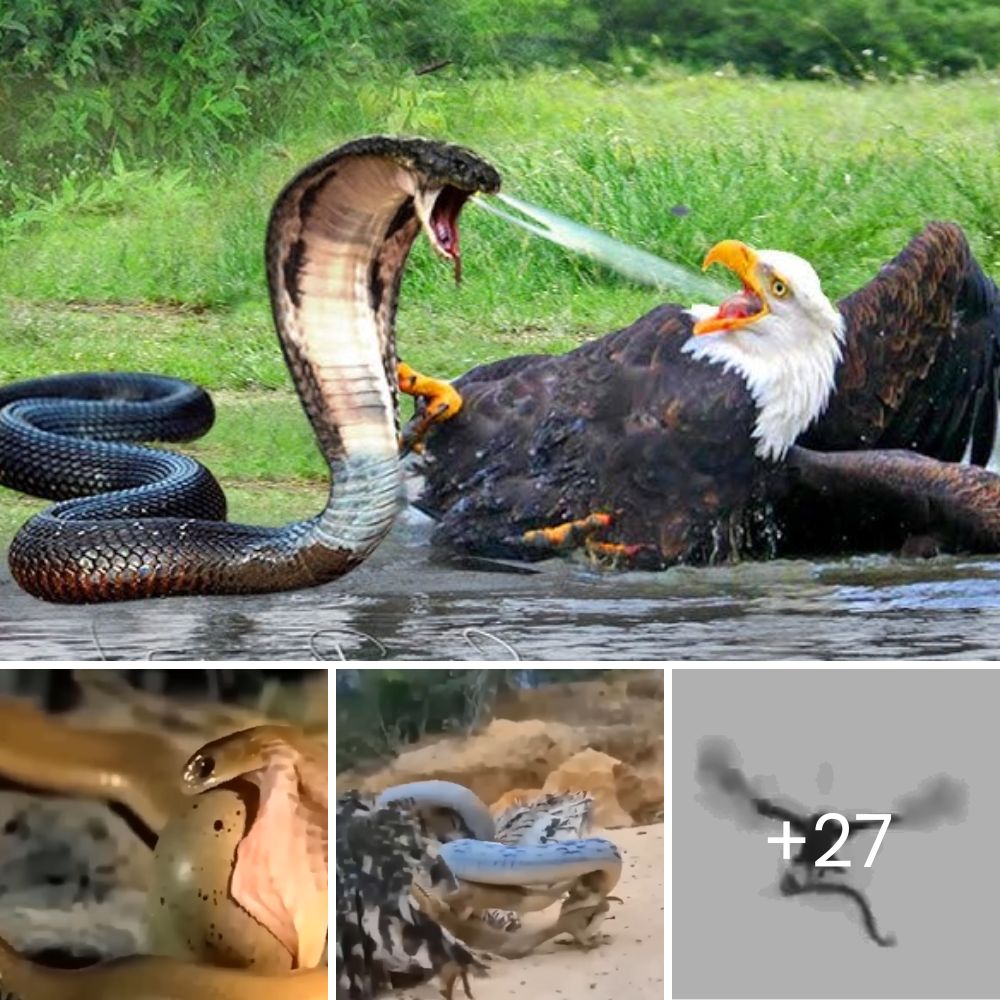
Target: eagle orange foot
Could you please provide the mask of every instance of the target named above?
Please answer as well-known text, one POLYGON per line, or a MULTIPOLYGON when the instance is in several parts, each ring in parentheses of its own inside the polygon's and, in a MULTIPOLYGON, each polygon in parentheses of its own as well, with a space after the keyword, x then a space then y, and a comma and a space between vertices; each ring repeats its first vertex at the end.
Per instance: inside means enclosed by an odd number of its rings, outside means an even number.
POLYGON ((615 516, 609 513, 597 512, 582 518, 566 521, 554 526, 524 531, 519 539, 520 544, 554 553, 563 553, 582 548, 591 564, 607 569, 661 569, 664 565, 663 557, 656 546, 647 544, 631 544, 601 541, 593 537, 614 524, 615 516))
POLYGON ((404 455, 410 451, 421 451, 423 438, 432 424, 449 420, 459 412, 462 406, 462 398, 458 391, 447 381, 435 379, 421 374, 400 361, 397 365, 397 380, 399 391, 424 400, 423 410, 408 423, 401 436, 401 449, 404 455))
POLYGON ((607 569, 645 568, 647 563, 657 555, 655 548, 648 545, 601 542, 588 537, 585 544, 587 556, 593 564, 607 569))
POLYGON ((588 545, 593 541, 589 536, 613 524, 613 515, 606 513, 593 513, 583 518, 567 521, 554 526, 526 531, 521 535, 521 541, 531 547, 556 551, 566 551, 577 547, 584 543, 588 545))

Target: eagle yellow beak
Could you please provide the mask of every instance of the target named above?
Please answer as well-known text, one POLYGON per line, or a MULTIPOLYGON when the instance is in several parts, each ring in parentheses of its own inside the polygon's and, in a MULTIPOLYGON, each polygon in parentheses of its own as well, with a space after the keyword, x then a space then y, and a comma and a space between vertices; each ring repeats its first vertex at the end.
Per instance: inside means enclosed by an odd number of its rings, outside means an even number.
POLYGON ((693 328, 694 335, 700 335, 736 329, 746 326, 764 317, 769 312, 765 292, 758 271, 759 257, 752 248, 737 240, 724 240, 710 249, 703 262, 703 270, 707 270, 712 264, 720 263, 733 271, 742 281, 743 289, 721 303, 716 314, 698 321, 693 328))

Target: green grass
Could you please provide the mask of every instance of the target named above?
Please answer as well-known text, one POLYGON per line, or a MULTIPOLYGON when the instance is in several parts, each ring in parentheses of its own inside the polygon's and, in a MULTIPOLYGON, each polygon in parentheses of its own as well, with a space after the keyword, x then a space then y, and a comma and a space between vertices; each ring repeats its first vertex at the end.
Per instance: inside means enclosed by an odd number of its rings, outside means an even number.
MULTIPOLYGON (((303 98, 288 110, 281 133, 247 145, 213 166, 192 167, 165 154, 159 163, 118 164, 101 178, 67 175, 59 191, 23 200, 13 216, 0 222, 0 383, 46 372, 114 368, 159 371, 192 379, 214 390, 234 390, 219 398, 220 424, 195 451, 229 483, 235 483, 234 514, 261 519, 300 514, 305 486, 322 501, 322 469, 273 338, 262 268, 262 238, 271 199, 303 163, 349 137, 376 131, 429 135, 465 143, 493 161, 503 172, 506 190, 693 268, 710 245, 726 236, 793 251, 813 261, 831 297, 846 293, 872 275, 927 219, 948 218, 962 223, 983 266, 1000 278, 1000 77, 858 86, 663 72, 639 83, 578 71, 489 80, 450 79, 446 74, 342 89, 315 78, 302 81, 303 98), (691 210, 681 217, 669 210, 678 204, 691 210)), ((629 322, 669 294, 638 287, 471 208, 463 215, 464 282, 456 289, 446 268, 419 244, 405 279, 397 325, 401 354, 416 367, 449 377, 486 360, 524 351, 557 351, 629 322)), ((0 535, 32 505, 7 494, 0 499, 0 535)))

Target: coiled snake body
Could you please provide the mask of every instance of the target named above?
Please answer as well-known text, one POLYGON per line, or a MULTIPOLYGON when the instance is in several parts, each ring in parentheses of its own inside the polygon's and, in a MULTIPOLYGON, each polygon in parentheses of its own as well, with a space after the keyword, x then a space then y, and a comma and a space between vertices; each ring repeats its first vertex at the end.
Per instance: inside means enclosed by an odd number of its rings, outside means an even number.
POLYGON ((266 592, 324 584, 363 561, 392 526, 400 487, 394 318, 404 262, 421 227, 437 251, 458 262, 458 214, 471 193, 497 191, 500 178, 490 165, 465 149, 436 142, 375 136, 349 142, 304 168, 280 193, 270 215, 265 249, 268 286, 277 334, 293 380, 331 474, 330 498, 320 515, 273 529, 225 522, 225 500, 210 473, 192 460, 119 443, 124 439, 182 439, 202 433, 212 421, 202 394, 183 383, 154 376, 91 375, 42 380, 10 386, 0 396, 0 431, 0 484, 55 499, 100 491, 100 497, 65 501, 31 519, 17 535, 8 554, 12 575, 23 588, 38 597, 61 602, 108 601, 161 595, 266 592))
MULTIPOLYGON (((159 833, 149 891, 149 938, 156 955, 130 957, 70 972, 36 965, 0 938, 0 991, 13 991, 20 1000, 159 1000, 326 1000, 328 987, 323 955, 327 929, 327 749, 290 726, 265 725, 232 733, 204 745, 181 767, 170 743, 160 740, 159 761, 131 759, 136 755, 156 756, 156 734, 79 731, 50 719, 29 738, 17 730, 6 732, 0 772, 6 778, 50 790, 118 800, 139 811, 159 833), (176 799, 167 794, 165 770, 172 770, 176 799), (32 744, 42 746, 37 760, 32 744)), ((2 702, 7 718, 17 719, 17 706, 2 702)))
POLYGON ((591 798, 583 793, 545 797, 494 819, 487 808, 468 788, 444 781, 427 781, 392 787, 371 802, 352 792, 340 797, 337 804, 337 998, 369 998, 398 974, 438 974, 445 998, 451 998, 456 978, 461 977, 468 995, 467 972, 481 968, 470 947, 509 957, 523 955, 550 938, 567 931, 584 947, 593 947, 623 865, 617 846, 601 838, 578 838, 588 819, 591 798), (538 930, 519 930, 517 914, 546 908, 562 899, 558 919, 538 930), (505 916, 491 911, 495 907, 514 912, 505 916))

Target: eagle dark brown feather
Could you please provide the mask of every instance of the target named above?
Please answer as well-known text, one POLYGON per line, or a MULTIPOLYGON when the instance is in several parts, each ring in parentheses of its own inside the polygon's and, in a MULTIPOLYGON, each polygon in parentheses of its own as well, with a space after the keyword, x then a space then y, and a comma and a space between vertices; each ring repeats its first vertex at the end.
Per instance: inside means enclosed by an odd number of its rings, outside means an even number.
POLYGON ((764 520, 760 505, 768 468, 754 453, 755 405, 740 375, 692 358, 680 350, 692 333, 692 319, 683 307, 665 304, 630 326, 562 355, 513 358, 475 369, 455 382, 465 401, 459 415, 434 430, 427 444, 426 487, 417 505, 440 520, 434 541, 471 553, 532 559, 549 554, 523 544, 521 533, 602 512, 614 514, 614 526, 601 536, 605 542, 644 542, 652 563, 707 562, 762 553, 764 520))
POLYGON ((844 349, 829 407, 800 439, 796 462, 771 467, 755 457, 752 438, 756 407, 741 376, 680 352, 692 332, 692 317, 679 305, 662 305, 628 327, 559 356, 518 356, 472 370, 455 383, 465 401, 458 417, 434 429, 428 439, 425 487, 418 505, 440 520, 434 540, 451 548, 488 555, 537 558, 551 553, 524 546, 522 532, 602 512, 615 514, 615 523, 601 540, 644 544, 656 564, 707 563, 741 557, 838 550, 891 548, 926 529, 960 549, 993 546, 993 478, 973 470, 908 461, 893 450, 906 448, 952 464, 971 446, 973 461, 984 465, 993 450, 1000 371, 1000 294, 975 261, 959 226, 933 222, 870 282, 838 305, 846 324, 844 349), (887 449, 886 454, 821 466, 810 462, 807 448, 824 452, 887 449), (936 499, 922 500, 925 487, 936 499))
POLYGON ((974 259, 962 230, 953 223, 933 222, 917 235, 873 280, 837 304, 847 324, 844 355, 836 377, 834 393, 824 415, 800 437, 800 444, 823 451, 852 450, 859 448, 904 448, 947 461, 959 461, 972 441, 974 463, 985 465, 992 451, 995 430, 998 375, 1000 368, 1000 295, 974 259))
POLYGON ((789 452, 786 467, 796 484, 779 506, 779 517, 786 528, 785 545, 797 553, 901 550, 905 554, 931 556, 940 552, 1000 552, 1000 477, 977 466, 937 460, 907 450, 882 450, 824 453, 796 447, 789 452))

